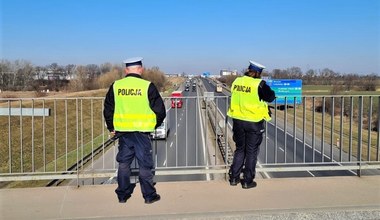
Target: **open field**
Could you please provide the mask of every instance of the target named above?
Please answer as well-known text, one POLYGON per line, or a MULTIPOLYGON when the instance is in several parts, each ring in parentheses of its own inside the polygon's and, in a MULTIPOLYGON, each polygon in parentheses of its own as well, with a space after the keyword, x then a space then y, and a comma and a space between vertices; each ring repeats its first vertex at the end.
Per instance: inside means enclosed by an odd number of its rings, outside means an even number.
MULTIPOLYGON (((65 171, 79 159, 91 152, 108 138, 107 136, 108 132, 106 128, 102 114, 104 97, 108 89, 96 90, 70 93, 66 92, 50 92, 42 96, 34 92, 0 92, 0 107, 6 108, 13 107, 17 108, 21 107, 26 108, 47 108, 51 110, 51 116, 22 116, 0 117, 0 153, 1 157, 0 164, 0 169, 1 173, 51 172, 53 173, 65 171)), ((8 187, 39 186, 47 185, 47 181, 33 181, 31 182, 11 183, 8 187)), ((179 85, 183 80, 172 77, 173 85, 179 85)), ((174 88, 170 88, 162 96, 169 95, 174 88)))
MULTIPOLYGON (((289 108, 282 111, 276 110, 278 122, 284 123, 285 117, 287 126, 291 131, 287 130, 292 134, 292 129, 294 122, 297 126, 297 132, 299 136, 304 128, 307 136, 315 135, 315 139, 336 147, 344 152, 357 157, 360 153, 362 161, 376 161, 380 156, 377 148, 378 142, 377 131, 373 130, 376 125, 376 120, 378 116, 377 110, 379 105, 379 97, 372 98, 372 111, 369 107, 370 97, 363 97, 362 116, 362 124, 359 123, 359 97, 352 98, 352 104, 350 97, 341 98, 336 96, 334 99, 335 106, 333 114, 332 110, 323 114, 321 112, 313 111, 313 106, 316 107, 323 104, 323 99, 326 104, 332 97, 318 97, 314 98, 308 97, 304 99, 304 103, 293 108, 289 108), (339 106, 341 101, 345 103, 342 110, 339 106), (368 117, 371 110, 371 118, 368 117)), ((342 161, 357 161, 351 157, 349 158, 341 158, 342 161)))
MULTIPOLYGON (((334 86, 330 85, 303 85, 302 87, 303 95, 331 95, 331 92, 334 86)), ((359 91, 355 90, 347 91, 342 91, 337 94, 342 95, 380 95, 380 84, 375 91, 359 91)))
MULTIPOLYGON (((104 121, 102 116, 103 102, 103 98, 96 98, 92 99, 77 97, 71 99, 68 95, 64 98, 54 96, 49 98, 29 100, 31 99, 9 101, 0 104, 0 107, 48 108, 52 111, 50 116, 21 116, 0 117, 0 140, 0 152, 2 156, 0 163, 1 173, 36 172, 40 171, 47 172, 57 172, 64 171, 74 163, 78 159, 91 152, 93 148, 98 146, 103 140, 102 134, 107 133, 104 125, 104 121)), ((90 95, 95 95, 92 91, 90 95)))
MULTIPOLYGON (((5 98, 9 99, 18 98, 42 98, 47 97, 52 98, 87 97, 105 97, 106 94, 108 90, 108 88, 104 89, 92 90, 87 91, 73 92, 62 91, 58 92, 50 92, 46 93, 31 91, 0 91, 0 98, 5 98)), ((182 77, 167 77, 168 85, 168 87, 165 87, 165 91, 163 93, 162 91, 162 96, 168 96, 172 93, 171 92, 175 90, 183 83, 185 79, 182 77)))

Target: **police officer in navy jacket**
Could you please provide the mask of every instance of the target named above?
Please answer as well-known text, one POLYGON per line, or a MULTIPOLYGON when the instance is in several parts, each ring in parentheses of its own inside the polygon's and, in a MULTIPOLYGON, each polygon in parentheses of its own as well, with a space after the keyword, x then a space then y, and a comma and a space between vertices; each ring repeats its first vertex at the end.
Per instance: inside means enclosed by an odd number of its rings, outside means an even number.
POLYGON ((115 81, 110 87, 105 98, 103 115, 108 129, 113 135, 117 135, 119 139, 118 153, 115 160, 119 163, 117 177, 118 186, 115 191, 120 203, 124 203, 130 198, 136 184, 131 184, 130 180, 131 170, 131 164, 134 158, 136 158, 139 166, 139 180, 143 197, 146 203, 149 204, 160 200, 160 196, 156 191, 153 180, 154 174, 153 170, 154 166, 150 136, 150 132, 154 131, 163 121, 166 116, 166 110, 162 99, 157 89, 154 84, 140 77, 143 71, 142 58, 136 57, 124 61, 126 77, 115 81))
POLYGON ((236 145, 236 149, 234 153, 233 162, 229 171, 230 180, 229 178, 230 185, 235 186, 241 181, 242 188, 247 189, 255 187, 257 185, 254 180, 256 172, 255 169, 259 152, 259 148, 263 138, 263 134, 265 130, 264 125, 265 121, 269 121, 271 118, 267 102, 272 102, 275 98, 275 93, 261 78, 262 69, 266 68, 262 65, 250 60, 250 64, 244 76, 236 78, 231 87, 231 102, 227 115, 233 119, 233 139, 236 145), (241 171, 243 174, 243 179, 240 180, 241 171))

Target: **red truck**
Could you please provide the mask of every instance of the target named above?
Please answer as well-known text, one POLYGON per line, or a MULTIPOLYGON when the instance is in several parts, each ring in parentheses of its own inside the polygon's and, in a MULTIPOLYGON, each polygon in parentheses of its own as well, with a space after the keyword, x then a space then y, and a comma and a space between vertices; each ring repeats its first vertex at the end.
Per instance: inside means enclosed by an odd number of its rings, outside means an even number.
POLYGON ((171 107, 174 108, 182 108, 183 103, 182 96, 183 98, 182 94, 182 91, 173 91, 171 95, 171 107))

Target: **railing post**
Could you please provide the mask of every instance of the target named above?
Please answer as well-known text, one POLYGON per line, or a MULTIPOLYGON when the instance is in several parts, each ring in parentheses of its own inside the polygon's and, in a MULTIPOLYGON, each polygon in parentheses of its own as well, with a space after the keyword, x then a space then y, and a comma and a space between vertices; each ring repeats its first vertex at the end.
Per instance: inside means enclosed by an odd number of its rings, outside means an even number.
POLYGON ((293 163, 296 163, 296 159, 297 155, 296 157, 297 148, 296 146, 297 134, 296 129, 297 131, 297 124, 296 107, 296 97, 294 97, 293 110, 294 110, 293 119, 294 119, 293 122, 293 163))
POLYGON ((9 149, 8 150, 9 158, 8 162, 9 161, 8 165, 9 167, 9 173, 12 173, 12 144, 11 121, 11 107, 10 100, 8 100, 8 131, 8 145, 9 149))
POLYGON ((344 98, 342 95, 341 100, 341 104, 340 121, 340 128, 339 143, 338 141, 339 145, 339 162, 342 162, 343 143, 343 127, 344 111, 345 107, 344 102, 344 98))
POLYGON ((358 144, 357 157, 359 168, 357 172, 358 177, 362 176, 361 175, 361 170, 362 152, 362 124, 363 116, 362 118, 363 110, 363 97, 361 96, 359 96, 359 107, 358 124, 358 144))
POLYGON ((277 142, 277 134, 278 136, 277 131, 277 97, 274 101, 276 102, 274 103, 275 109, 275 114, 274 112, 275 118, 275 127, 274 131, 275 129, 274 140, 275 138, 274 145, 274 163, 277 164, 277 157, 278 159, 277 151, 278 147, 277 142))
POLYGON ((371 161, 371 135, 372 125, 371 127, 372 119, 372 96, 369 96, 369 102, 368 119, 368 136, 367 143, 368 141, 367 150, 367 161, 371 161))
POLYGON ((334 138, 335 130, 334 132, 335 127, 334 124, 335 108, 335 103, 334 96, 332 96, 331 99, 331 124, 330 141, 330 161, 331 163, 334 159, 334 153, 333 155, 334 148, 333 150, 334 142, 334 138))
POLYGON ((285 95, 284 102, 284 126, 283 124, 284 128, 284 162, 286 165, 287 161, 287 113, 288 115, 287 110, 287 98, 285 95))
POLYGON ((303 150, 303 163, 305 163, 306 158, 305 158, 306 156, 306 152, 305 154, 306 148, 306 142, 305 144, 306 138, 306 97, 303 97, 303 129, 302 134, 303 150))
POLYGON ((378 107, 378 111, 377 109, 378 114, 377 127, 377 144, 376 157, 376 161, 379 161, 380 151, 380 95, 378 98, 378 103, 377 101, 378 107))
POLYGON ((325 108, 326 108, 325 101, 325 96, 323 96, 322 99, 322 117, 321 121, 322 119, 321 130, 321 160, 323 164, 324 160, 324 144, 325 140, 324 138, 325 134, 324 132, 325 128, 324 130, 325 124, 325 111, 326 113, 325 108))
POLYGON ((314 164, 315 160, 315 96, 313 96, 312 99, 312 161, 314 164))
POLYGON ((349 128, 349 152, 348 154, 349 160, 350 163, 352 159, 352 144, 353 146, 352 141, 352 132, 353 128, 352 124, 353 120, 353 98, 351 95, 350 100, 350 118, 349 123, 350 121, 349 128))
MULTIPOLYGON (((229 165, 229 162, 228 164, 229 159, 228 148, 229 150, 228 139, 228 117, 226 113, 225 118, 225 137, 224 135, 225 141, 225 159, 226 169, 229 165)), ((227 95, 226 98, 226 102, 225 100, 226 106, 225 108, 227 113, 228 110, 228 107, 229 99, 227 95)), ((228 174, 228 170, 227 173, 225 174, 228 174)))
MULTIPOLYGON (((76 141, 77 147, 76 158, 77 156, 76 161, 78 164, 79 160, 79 111, 78 102, 78 98, 76 98, 76 141)), ((79 187, 79 171, 78 167, 76 168, 77 174, 77 187, 79 187)))

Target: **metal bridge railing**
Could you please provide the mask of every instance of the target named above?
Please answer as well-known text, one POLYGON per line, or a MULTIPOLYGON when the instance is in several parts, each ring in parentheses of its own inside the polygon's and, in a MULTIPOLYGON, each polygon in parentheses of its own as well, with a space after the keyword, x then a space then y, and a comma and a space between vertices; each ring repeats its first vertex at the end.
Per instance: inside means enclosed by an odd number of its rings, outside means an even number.
MULTIPOLYGON (((0 99, 0 181, 45 180, 108 177, 113 177, 117 168, 115 160, 117 149, 112 141, 107 141, 109 138, 102 114, 104 98, 42 98, 0 99)), ((380 121, 380 96, 303 96, 301 104, 296 104, 295 97, 286 97, 292 104, 279 105, 275 103, 271 104, 272 120, 266 124, 265 137, 261 147, 258 172, 301 171, 324 171, 345 170, 360 175, 362 170, 370 169, 376 174, 380 166, 380 138, 379 133, 380 121)), ((184 96, 182 108, 168 108, 168 117, 170 117, 170 129, 166 140, 153 140, 157 175, 166 175, 209 174, 226 173, 232 159, 234 148, 231 129, 231 120, 225 117, 229 102, 229 96, 184 96)), ((164 97, 170 103, 170 97, 164 97)))

